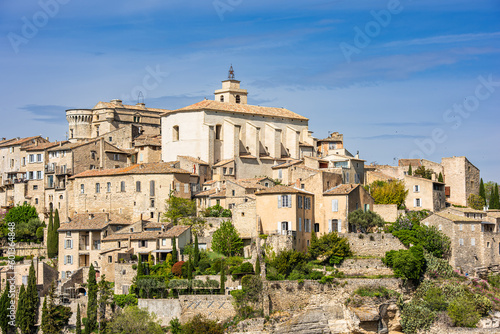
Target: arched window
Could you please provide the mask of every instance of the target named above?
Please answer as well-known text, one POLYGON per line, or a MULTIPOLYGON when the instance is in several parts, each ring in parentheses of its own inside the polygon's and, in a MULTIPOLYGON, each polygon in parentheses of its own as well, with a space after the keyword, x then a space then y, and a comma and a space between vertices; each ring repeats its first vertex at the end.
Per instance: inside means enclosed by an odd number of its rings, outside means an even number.
POLYGON ((235 96, 236 102, 237 103, 239 104, 240 102, 240 96, 238 95, 235 96))
POLYGON ((179 141, 179 125, 178 127, 177 125, 173 127, 173 141, 179 141))
POLYGON ((220 98, 220 102, 224 102, 224 96, 221 95, 220 98))

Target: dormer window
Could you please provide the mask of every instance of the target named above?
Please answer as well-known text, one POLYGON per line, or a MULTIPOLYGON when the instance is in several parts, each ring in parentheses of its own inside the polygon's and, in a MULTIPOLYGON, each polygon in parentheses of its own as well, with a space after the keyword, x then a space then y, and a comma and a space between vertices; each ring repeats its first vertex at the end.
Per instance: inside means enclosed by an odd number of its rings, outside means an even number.
POLYGON ((239 105, 240 101, 240 95, 236 95, 235 97, 236 103, 238 103, 239 105))
POLYGON ((224 96, 221 95, 220 98, 220 102, 224 102, 224 96))

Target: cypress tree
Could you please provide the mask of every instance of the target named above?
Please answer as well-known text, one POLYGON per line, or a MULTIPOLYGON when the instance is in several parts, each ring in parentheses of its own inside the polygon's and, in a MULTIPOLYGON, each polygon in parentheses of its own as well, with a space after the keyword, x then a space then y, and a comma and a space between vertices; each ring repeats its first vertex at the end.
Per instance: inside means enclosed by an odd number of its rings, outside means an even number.
POLYGON ((87 324, 85 327, 85 333, 90 334, 93 330, 97 328, 97 295, 98 289, 96 279, 96 273, 92 263, 89 270, 89 275, 87 283, 88 294, 87 317, 87 324))
POLYGON ((32 260, 30 268, 28 279, 28 283, 26 291, 27 299, 26 298, 27 304, 27 314, 29 318, 29 325, 31 329, 36 325, 39 302, 39 298, 37 289, 36 284, 36 277, 34 265, 32 260))
POLYGON ((142 255, 138 254, 138 259, 137 276, 139 277, 144 275, 144 268, 142 263, 141 256, 142 255))
POLYGON ((10 328, 8 315, 10 313, 8 309, 10 306, 11 299, 9 298, 10 284, 8 280, 5 282, 7 282, 4 290, 0 298, 0 328, 2 329, 2 333, 7 333, 10 328))
POLYGON ((78 303, 77 307, 76 322, 76 334, 82 334, 81 325, 81 320, 80 307, 78 303))
POLYGON ((54 230, 53 221, 53 214, 51 209, 49 217, 49 221, 47 235, 47 242, 46 242, 48 257, 50 258, 54 258, 55 256, 54 252, 53 251, 54 247, 53 228, 54 230))
POLYGON ((172 265, 178 262, 178 254, 176 244, 176 238, 175 235, 172 239, 172 265))
POLYGON ((195 235, 194 253, 194 257, 193 260, 194 260, 193 264, 195 268, 198 267, 200 258, 200 254, 198 242, 198 237, 199 236, 195 235))
POLYGON ((60 222, 58 209, 55 210, 55 211, 53 227, 53 241, 54 247, 53 251, 56 257, 58 255, 59 239, 59 235, 58 230, 60 227, 60 222))
POLYGON ((485 203, 486 203, 486 192, 485 188, 482 177, 480 180, 479 195, 480 196, 483 198, 485 203))
POLYGON ((226 278, 225 273, 225 263, 223 260, 221 264, 220 279, 220 294, 225 294, 225 282, 226 278))
POLYGON ((41 328, 44 334, 45 333, 49 333, 48 326, 48 322, 49 320, 47 302, 47 296, 44 300, 42 308, 42 317, 41 328))
POLYGON ((489 209, 494 209, 495 203, 494 205, 495 201, 495 198, 494 185, 491 189, 489 203, 488 202, 489 209))
POLYGON ((261 273, 260 258, 261 257, 257 256, 255 267, 255 274, 256 276, 260 276, 261 273))
POLYGON ((192 264, 191 257, 190 257, 187 264, 187 278, 188 280, 192 280, 193 278, 192 273, 193 269, 192 264))
POLYGON ((444 181, 444 179, 442 174, 440 171, 438 178, 438 182, 439 182, 443 183, 444 181))
POLYGON ((412 173, 412 167, 410 163, 408 171, 408 175, 410 175, 411 177, 412 173))
POLYGON ((498 184, 495 183, 494 190, 494 209, 500 209, 500 200, 498 188, 498 184))
POLYGON ((18 303, 16 313, 16 324, 23 334, 29 333, 30 329, 30 319, 27 308, 28 306, 27 300, 27 296, 24 284, 23 283, 20 289, 18 300, 18 303))

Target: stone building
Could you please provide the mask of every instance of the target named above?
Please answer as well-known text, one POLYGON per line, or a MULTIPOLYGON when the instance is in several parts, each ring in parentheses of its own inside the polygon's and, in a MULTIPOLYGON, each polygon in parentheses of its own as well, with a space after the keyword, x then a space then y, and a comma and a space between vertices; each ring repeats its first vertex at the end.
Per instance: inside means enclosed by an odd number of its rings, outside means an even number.
MULTIPOLYGON (((58 271, 46 263, 36 258, 33 261, 35 272, 37 289, 40 296, 45 296, 52 282, 58 279, 58 271)), ((23 284, 27 287, 29 274, 29 270, 31 266, 31 261, 24 261, 16 264, 13 271, 15 280, 14 283, 18 290, 23 284)), ((7 283, 7 278, 12 278, 12 271, 9 271, 9 266, 3 266, 0 271, 0 291, 2 291, 7 283)))
POLYGON ((74 213, 97 212, 104 210, 111 213, 122 215, 131 221, 135 221, 143 217, 159 221, 162 213, 165 209, 165 200, 171 195, 184 198, 191 198, 190 179, 190 172, 180 169, 174 168, 168 163, 153 163, 149 164, 138 164, 123 168, 96 170, 89 170, 70 177, 71 196, 70 201, 70 215, 74 213))
POLYGON ((467 200, 470 194, 479 194, 480 176, 480 172, 478 168, 471 163, 469 161, 466 157, 454 157, 447 158, 442 158, 441 163, 444 173, 444 181, 446 185, 446 195, 448 202, 458 205, 467 206, 467 200))
POLYGON ((69 124, 69 132, 68 137, 71 142, 82 140, 94 139, 102 136, 113 137, 109 141, 118 147, 125 148, 131 148, 130 145, 134 137, 140 134, 159 135, 160 131, 161 115, 169 110, 164 109, 146 108, 144 103, 138 103, 135 105, 123 105, 121 100, 115 99, 110 102, 100 102, 90 109, 72 109, 66 110, 66 117, 69 124), (123 128, 126 128, 122 131, 116 131, 123 128))
POLYGON ((182 155, 178 155, 177 158, 178 163, 175 164, 175 167, 183 169, 189 171, 193 175, 199 176, 196 183, 191 183, 192 191, 194 193, 201 191, 199 185, 201 185, 207 181, 212 179, 212 171, 209 164, 202 160, 190 156, 182 155))
POLYGON ((205 100, 183 108, 165 113, 162 118, 162 155, 163 161, 171 161, 187 152, 191 155, 218 167, 226 168, 226 173, 214 173, 214 178, 223 178, 227 175, 236 179, 254 177, 258 175, 270 175, 271 167, 277 162, 289 158, 299 159, 302 149, 311 151, 299 143, 314 144, 314 140, 308 129, 308 119, 289 110, 282 108, 256 106, 247 104, 247 91, 240 88, 240 81, 234 79, 234 73, 230 73, 229 79, 222 82, 222 89, 215 92, 215 100, 205 100), (216 166, 223 162, 229 166, 216 166))
POLYGON ((449 208, 432 215, 423 220, 422 223, 428 226, 433 226, 451 238, 451 256, 449 260, 450 264, 456 269, 460 269, 464 272, 472 274, 482 270, 492 265, 499 265, 500 257, 499 223, 496 218, 492 219, 488 217, 486 212, 467 208, 449 208))
POLYGON ((440 211, 446 207, 445 187, 444 183, 439 182, 420 177, 406 175, 404 178, 405 187, 408 192, 405 202, 406 208, 413 211, 418 210, 428 210, 434 212, 440 211))
POLYGON ((362 209, 366 211, 373 209, 374 204, 374 200, 366 190, 360 184, 342 184, 324 192, 323 195, 322 207, 320 208, 322 219, 318 223, 318 232, 322 234, 333 232, 345 233, 350 232, 357 232, 356 227, 348 222, 348 214, 358 209, 362 209))
POLYGON ((255 200, 255 192, 259 190, 264 190, 275 185, 274 181, 267 177, 263 177, 259 178, 244 179, 234 180, 227 180, 225 184, 226 184, 226 201, 228 209, 232 209, 236 206, 240 204, 255 200))
POLYGON ((121 216, 113 214, 98 212, 100 213, 83 213, 74 215, 72 219, 61 224, 58 230, 59 236, 59 255, 58 268, 61 279, 68 279, 78 269, 82 267, 89 267, 92 263, 97 271, 101 274, 101 242, 107 235, 120 230, 131 224, 130 221, 121 216))
POLYGON ((305 251, 310 243, 311 233, 316 224, 314 217, 314 195, 304 190, 286 186, 279 185, 256 192, 256 211, 259 229, 262 234, 288 236, 293 238, 293 248, 300 251, 305 251))

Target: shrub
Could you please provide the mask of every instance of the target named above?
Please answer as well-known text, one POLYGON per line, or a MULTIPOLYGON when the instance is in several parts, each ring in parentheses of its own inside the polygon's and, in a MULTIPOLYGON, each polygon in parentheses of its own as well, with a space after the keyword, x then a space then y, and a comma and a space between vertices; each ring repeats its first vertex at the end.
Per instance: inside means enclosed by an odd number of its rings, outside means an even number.
POLYGON ((415 280, 419 279, 425 265, 425 260, 423 254, 423 248, 420 246, 414 246, 407 250, 401 250, 394 254, 393 254, 392 258, 393 270, 395 275, 404 279, 410 279, 415 280))
POLYGON ((362 297, 373 297, 384 298, 388 298, 394 294, 395 294, 394 291, 389 290, 386 288, 382 286, 362 286, 355 290, 353 293, 362 297))
POLYGON ((208 258, 204 258, 199 261, 198 267, 200 271, 200 272, 204 272, 211 267, 211 264, 209 259, 208 258))
POLYGON ((424 297, 424 300, 428 308, 434 311, 444 311, 447 309, 448 305, 447 299, 444 292, 440 288, 436 287, 431 287, 426 293, 424 297))
POLYGON ((428 330, 432 324, 437 314, 421 303, 413 300, 408 303, 404 304, 401 314, 401 319, 400 323, 405 334, 415 334, 419 330, 428 330))
POLYGON ((182 266, 186 263, 183 261, 178 261, 180 262, 175 263, 172 268, 171 271, 175 276, 180 277, 182 276, 182 266))
POLYGON ((136 305, 138 304, 138 300, 135 295, 131 294, 127 294, 129 295, 114 295, 113 298, 114 301, 119 307, 124 308, 127 306, 132 305, 136 305))
POLYGON ((306 261, 306 255, 300 252, 293 250, 283 250, 270 262, 270 266, 274 267, 278 273, 286 277, 299 265, 304 265, 306 261))
POLYGON ((453 321, 455 326, 462 327, 475 327, 480 320, 481 316, 477 310, 474 301, 466 295, 462 295, 464 296, 460 296, 451 302, 448 308, 448 314, 453 321))
POLYGON ((324 276, 324 274, 322 272, 318 271, 311 271, 308 276, 309 279, 314 280, 319 280, 323 278, 324 276))
POLYGON ((311 242, 308 252, 309 257, 313 259, 321 259, 321 262, 325 264, 338 264, 342 262, 345 258, 352 255, 350 248, 349 243, 346 238, 341 237, 340 238, 336 231, 331 233, 325 234, 318 239, 314 238, 311 242))

